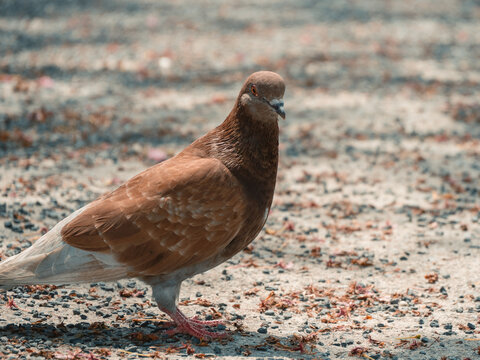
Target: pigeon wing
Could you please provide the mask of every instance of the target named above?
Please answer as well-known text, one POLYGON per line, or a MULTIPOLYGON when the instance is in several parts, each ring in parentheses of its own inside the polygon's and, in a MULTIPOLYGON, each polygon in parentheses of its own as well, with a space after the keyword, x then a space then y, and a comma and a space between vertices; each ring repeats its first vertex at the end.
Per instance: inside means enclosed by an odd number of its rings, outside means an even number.
POLYGON ((219 160, 208 158, 173 158, 166 162, 153 167, 138 175, 111 193, 91 203, 84 211, 63 227, 61 234, 64 242, 74 247, 87 251, 112 254, 117 261, 130 269, 130 276, 154 276, 167 274, 184 267, 198 264, 217 254, 227 246, 237 234, 242 226, 247 207, 242 187, 236 179, 219 160))

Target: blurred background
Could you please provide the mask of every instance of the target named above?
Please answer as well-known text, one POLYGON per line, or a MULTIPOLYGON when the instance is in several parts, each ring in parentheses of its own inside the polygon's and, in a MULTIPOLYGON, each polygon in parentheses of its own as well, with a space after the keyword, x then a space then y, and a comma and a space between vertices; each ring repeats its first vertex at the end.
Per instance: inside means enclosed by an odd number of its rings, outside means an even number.
POLYGON ((287 106, 289 114, 286 127, 308 126, 309 133, 319 129, 317 141, 324 140, 331 131, 372 132, 364 136, 398 133, 402 129, 435 132, 442 132, 450 119, 478 123, 478 104, 473 103, 479 89, 480 67, 479 2, 475 0, 375 1, 192 1, 17 1, 2 0, 0 6, 0 155, 46 152, 104 144, 154 145, 190 141, 223 120, 233 101, 244 78, 254 71, 264 69, 279 72, 288 81, 287 106), (357 118, 361 118, 366 127, 358 124, 357 118), (352 121, 356 126, 347 128, 352 121))
MULTIPOLYGON (((271 333, 298 349, 282 354, 288 358, 298 354, 299 337, 321 328, 321 341, 311 335, 309 342, 318 346, 317 358, 341 358, 368 353, 371 357, 430 359, 448 355, 452 359, 475 356, 474 342, 462 343, 464 337, 478 337, 480 306, 478 264, 480 245, 480 0, 446 0, 226 1, 220 0, 134 1, 0 0, 0 257, 17 254, 63 217, 147 167, 166 159, 224 120, 229 112, 245 78, 256 70, 274 70, 286 79, 285 109, 288 117, 280 123, 280 163, 274 204, 265 229, 248 250, 200 277, 208 287, 196 281, 186 280, 182 298, 204 293, 215 306, 237 296, 236 289, 258 286, 258 292, 240 298, 238 308, 218 307, 243 316, 242 325, 252 337, 239 337, 219 350, 226 354, 241 354, 245 349, 259 357, 278 346, 262 343, 271 333), (266 319, 257 317, 259 300, 284 289, 290 304, 298 304, 298 294, 305 294, 302 308, 291 308, 276 330, 256 330, 266 319), (428 340, 412 345, 415 340, 392 340, 420 333, 428 340), (312 283, 324 290, 312 291, 312 283)), ((1 327, 19 320, 10 313, 4 313, 1 327)), ((78 323, 83 320, 63 309, 66 322, 78 323)), ((99 320, 93 311, 81 308, 91 322, 99 320)), ((107 337, 102 346, 126 347, 107 337)), ((124 336, 122 328, 132 324, 124 321, 114 335, 124 336)), ((123 300, 126 315, 134 307, 123 300)), ((74 288, 88 295, 89 286, 74 288)), ((25 300, 19 292, 16 302, 21 306, 25 300)), ((44 323, 56 328, 54 317, 44 323)), ((98 346, 89 344, 87 349, 98 351, 98 346)), ((218 353, 213 347, 201 350, 218 353)))

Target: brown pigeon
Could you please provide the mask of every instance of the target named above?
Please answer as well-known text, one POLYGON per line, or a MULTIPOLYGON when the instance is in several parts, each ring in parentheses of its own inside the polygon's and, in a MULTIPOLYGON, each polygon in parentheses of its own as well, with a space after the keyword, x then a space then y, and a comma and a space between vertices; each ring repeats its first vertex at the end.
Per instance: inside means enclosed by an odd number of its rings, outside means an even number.
POLYGON ((283 98, 285 87, 283 79, 277 73, 262 71, 251 74, 244 84, 230 113, 222 124, 194 142, 177 155, 140 173, 115 190, 99 198, 62 220, 27 250, 0 263, 0 286, 7 289, 18 285, 39 284, 63 284, 85 282, 111 281, 132 277, 139 278, 152 286, 153 296, 161 310, 171 317, 176 326, 175 331, 185 332, 199 338, 218 337, 221 333, 209 331, 207 327, 216 323, 186 317, 177 307, 180 286, 183 280, 208 270, 227 260, 247 246, 257 235, 264 225, 270 209, 275 186, 278 161, 278 115, 285 119, 283 98))

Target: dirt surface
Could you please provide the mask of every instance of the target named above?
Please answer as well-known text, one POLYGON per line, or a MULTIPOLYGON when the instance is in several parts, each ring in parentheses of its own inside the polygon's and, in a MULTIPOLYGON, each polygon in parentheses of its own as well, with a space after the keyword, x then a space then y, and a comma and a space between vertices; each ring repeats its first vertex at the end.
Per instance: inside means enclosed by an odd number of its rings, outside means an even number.
POLYGON ((186 314, 225 319, 232 338, 208 343, 186 336, 169 337, 163 333, 164 323, 140 319, 166 319, 151 299, 151 290, 139 281, 127 280, 117 283, 19 288, 2 295, 0 322, 0 351, 5 359, 40 358, 70 359, 163 358, 217 358, 394 359, 474 359, 480 357, 480 140, 480 1, 231 1, 4 1, 0 1, 0 245, 3 258, 16 254, 69 213, 115 187, 143 169, 178 152, 196 138, 221 122, 229 111, 244 78, 257 69, 278 71, 287 81, 286 105, 287 119, 281 122, 281 157, 274 205, 264 230, 247 250, 211 271, 184 282, 180 296, 186 314))

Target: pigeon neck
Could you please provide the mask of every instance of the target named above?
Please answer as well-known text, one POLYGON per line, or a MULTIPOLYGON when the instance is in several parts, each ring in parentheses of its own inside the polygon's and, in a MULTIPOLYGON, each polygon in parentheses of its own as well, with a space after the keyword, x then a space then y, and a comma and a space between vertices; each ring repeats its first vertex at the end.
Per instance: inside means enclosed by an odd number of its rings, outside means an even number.
MULTIPOLYGON (((261 120, 254 119, 239 105, 218 128, 221 137, 232 146, 233 150, 248 161, 252 162, 252 166, 265 166, 278 158, 278 135, 279 131, 277 122, 264 122, 261 120)), ((277 166, 276 161, 273 165, 277 166)))
POLYGON ((264 122, 261 120, 254 119, 240 106, 236 106, 224 122, 214 130, 215 134, 211 148, 212 155, 221 160, 230 171, 246 185, 249 190, 256 196, 271 198, 274 189, 278 164, 278 141, 279 131, 277 122, 264 122))

